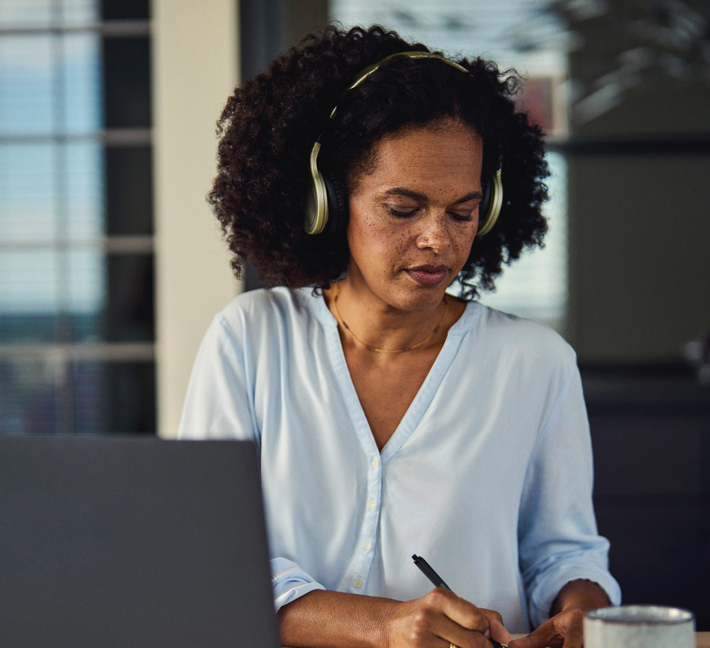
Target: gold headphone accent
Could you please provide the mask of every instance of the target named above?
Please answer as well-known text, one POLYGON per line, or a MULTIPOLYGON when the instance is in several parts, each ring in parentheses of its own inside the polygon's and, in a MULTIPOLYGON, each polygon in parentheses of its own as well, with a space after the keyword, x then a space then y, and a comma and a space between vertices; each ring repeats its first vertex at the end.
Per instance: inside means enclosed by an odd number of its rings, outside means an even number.
MULTIPOLYGON (((324 179, 318 168, 317 160, 321 145, 320 136, 313 146, 310 155, 310 167, 312 182, 307 201, 304 229, 308 235, 319 235, 324 230, 329 218, 328 201, 327 193, 324 179)), ((405 56, 412 59, 437 59, 465 73, 470 73, 467 69, 457 63, 436 54, 418 51, 410 51, 392 54, 365 68, 355 76, 353 83, 341 94, 346 93, 359 85, 371 75, 385 62, 397 56, 405 56)), ((482 236, 488 233, 496 223, 503 204, 503 192, 500 168, 494 177, 491 189, 491 199, 488 212, 483 223, 476 235, 482 236)), ((332 110, 329 118, 333 120, 338 108, 337 104, 332 110)))
POLYGON ((476 236, 482 236, 490 232, 497 221, 503 204, 503 191, 501 174, 501 170, 498 168, 492 182, 490 204, 482 226, 477 231, 476 236))
POLYGON ((304 224, 304 228, 307 234, 315 235, 321 233, 324 229, 328 219, 328 203, 325 182, 317 166, 317 159, 321 145, 319 140, 313 146, 310 157, 310 169, 312 177, 312 181, 308 197, 306 211, 306 219, 304 224))
MULTIPOLYGON (((427 59, 438 59, 465 73, 470 73, 462 65, 438 55, 427 52, 415 51, 397 53, 387 56, 374 64, 363 69, 355 78, 352 85, 344 92, 346 92, 358 86, 385 62, 397 56, 405 56, 412 59, 426 58, 427 59)), ((330 114, 332 119, 337 109, 337 105, 330 114)))

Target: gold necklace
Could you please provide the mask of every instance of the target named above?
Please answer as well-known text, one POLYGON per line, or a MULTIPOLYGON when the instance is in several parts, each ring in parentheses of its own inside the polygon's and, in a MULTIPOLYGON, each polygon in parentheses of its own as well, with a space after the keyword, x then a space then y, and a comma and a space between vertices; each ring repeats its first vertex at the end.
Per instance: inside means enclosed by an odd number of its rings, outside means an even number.
POLYGON ((445 309, 441 319, 432 332, 423 340, 415 345, 406 348, 389 350, 377 348, 367 344, 358 338, 343 319, 338 307, 338 299, 340 290, 339 285, 334 298, 334 306, 338 319, 343 326, 358 343, 370 351, 381 353, 401 353, 413 350, 423 345, 427 342, 437 333, 447 314, 449 305, 446 294, 444 296, 445 309))

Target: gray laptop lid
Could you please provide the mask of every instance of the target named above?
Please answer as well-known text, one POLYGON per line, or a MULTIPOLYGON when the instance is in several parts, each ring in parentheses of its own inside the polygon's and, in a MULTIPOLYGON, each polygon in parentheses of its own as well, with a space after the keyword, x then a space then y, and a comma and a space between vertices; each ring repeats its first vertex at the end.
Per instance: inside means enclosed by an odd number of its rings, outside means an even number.
POLYGON ((0 436, 0 645, 40 648, 118 647, 122 648, 273 647, 280 645, 270 582, 267 545, 256 453, 251 442, 223 441, 170 441, 134 438, 48 436, 36 437, 0 436))

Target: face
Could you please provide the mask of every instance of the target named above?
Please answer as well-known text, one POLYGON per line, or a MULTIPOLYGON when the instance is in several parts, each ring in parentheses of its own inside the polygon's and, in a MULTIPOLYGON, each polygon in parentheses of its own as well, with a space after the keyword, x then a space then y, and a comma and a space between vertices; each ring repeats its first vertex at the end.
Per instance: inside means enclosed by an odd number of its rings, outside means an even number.
POLYGON ((349 200, 349 221, 347 231, 350 254, 347 279, 361 294, 400 310, 419 311, 435 308, 440 302, 447 287, 459 273, 467 259, 478 227, 478 209, 481 197, 482 140, 477 133, 461 125, 450 123, 439 126, 411 129, 382 139, 375 146, 375 168, 357 179, 349 200))

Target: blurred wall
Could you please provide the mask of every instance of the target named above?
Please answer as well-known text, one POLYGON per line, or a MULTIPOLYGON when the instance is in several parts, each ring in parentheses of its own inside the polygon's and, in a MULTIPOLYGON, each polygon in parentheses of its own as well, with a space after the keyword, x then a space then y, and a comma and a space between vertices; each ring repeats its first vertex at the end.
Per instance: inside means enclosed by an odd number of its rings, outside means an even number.
POLYGON ((152 0, 153 69, 156 259, 156 331, 159 434, 165 438, 176 435, 190 372, 201 340, 212 318, 241 289, 231 272, 228 254, 217 223, 205 199, 214 178, 217 140, 215 124, 227 99, 238 81, 238 3, 234 0, 152 0))
POLYGON ((328 23, 328 0, 282 0, 286 20, 285 37, 289 47, 295 45, 308 34, 317 32, 323 29, 328 23))
POLYGON ((662 25, 649 17, 627 27, 627 32, 616 27, 623 19, 622 4, 614 4, 614 14, 578 22, 573 26, 585 44, 570 55, 571 79, 597 90, 600 103, 605 91, 613 108, 574 126, 569 154, 569 337, 583 363, 653 363, 679 360, 683 344, 710 326, 710 106, 710 64, 695 56, 695 38, 691 25, 662 25))

